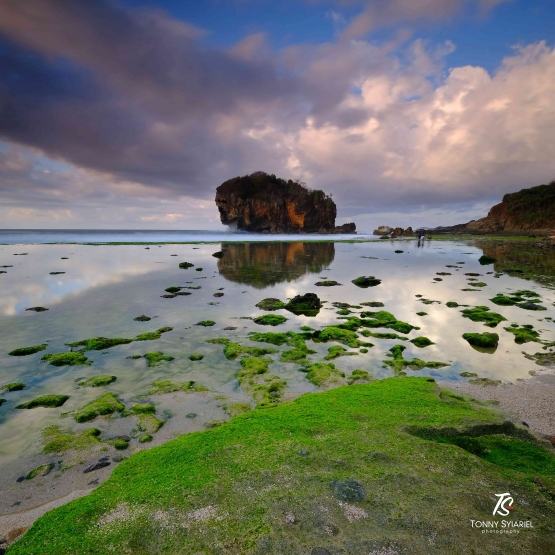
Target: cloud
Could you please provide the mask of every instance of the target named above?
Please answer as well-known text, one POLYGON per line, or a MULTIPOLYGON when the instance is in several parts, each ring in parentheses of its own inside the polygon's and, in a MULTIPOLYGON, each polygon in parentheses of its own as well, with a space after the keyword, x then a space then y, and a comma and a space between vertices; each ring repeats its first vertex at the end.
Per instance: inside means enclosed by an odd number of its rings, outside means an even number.
MULTIPOLYGON (((156 11, 125 9, 108 1, 62 0, 5 0, 0 7, 0 135, 8 146, 0 146, 0 218, 19 213, 22 226, 49 219, 55 225, 67 213, 91 227, 167 226, 197 228, 217 227, 219 220, 212 200, 215 188, 226 179, 260 169, 301 180, 333 193, 342 218, 382 213, 417 214, 450 203, 463 203, 466 212, 442 209, 442 219, 472 214, 510 191, 552 180, 555 175, 555 146, 551 137, 555 122, 555 51, 542 42, 517 48, 493 75, 476 65, 446 69, 446 59, 455 47, 450 41, 435 45, 398 31, 382 42, 345 37, 330 43, 294 45, 273 53, 266 47, 264 34, 250 35, 226 51, 209 47, 203 42, 206 32, 156 11)), ((437 17, 447 18, 470 3, 460 0, 446 4, 433 0, 372 2, 380 23, 417 19, 433 8, 437 17)), ((475 1, 474 7, 491 8, 497 2, 475 1)))

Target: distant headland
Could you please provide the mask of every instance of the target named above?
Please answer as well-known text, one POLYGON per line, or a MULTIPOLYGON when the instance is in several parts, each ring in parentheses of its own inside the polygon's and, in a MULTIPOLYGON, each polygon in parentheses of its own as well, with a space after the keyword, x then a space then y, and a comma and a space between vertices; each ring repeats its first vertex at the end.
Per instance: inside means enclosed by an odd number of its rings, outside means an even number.
POLYGON ((264 233, 343 233, 356 234, 356 227, 354 223, 335 226, 337 208, 331 196, 320 190, 310 190, 300 181, 287 180, 259 171, 249 175, 233 178, 225 182, 217 188, 215 200, 223 224, 240 230, 264 233))

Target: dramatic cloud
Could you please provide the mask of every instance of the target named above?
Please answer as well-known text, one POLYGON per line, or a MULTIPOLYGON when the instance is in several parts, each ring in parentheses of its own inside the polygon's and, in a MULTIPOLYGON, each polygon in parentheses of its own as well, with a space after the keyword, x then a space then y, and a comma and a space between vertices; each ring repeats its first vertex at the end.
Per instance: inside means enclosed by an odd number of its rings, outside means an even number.
MULTIPOLYGON (((360 37, 375 28, 423 19, 446 19, 469 7, 487 10, 504 0, 402 0, 337 3, 361 8, 360 15, 349 23, 335 43, 293 46, 272 53, 263 33, 252 33, 227 50, 206 47, 204 31, 157 11, 125 9, 107 0, 4 0, 0 5, 0 133, 6 144, 0 144, 0 218, 12 222, 83 222, 104 227, 217 227, 218 217, 212 201, 215 187, 227 178, 261 169, 297 179, 334 193, 343 219, 357 216, 370 223, 371 214, 433 213, 442 222, 453 216, 455 222, 482 215, 486 206, 506 192, 552 180, 555 175, 555 146, 551 138, 555 122, 555 51, 542 42, 517 48, 493 75, 479 67, 457 67, 445 72, 446 58, 456 46, 451 43, 430 44, 399 31, 380 44, 360 37), (452 210, 445 210, 445 203, 460 203, 452 210)), ((328 11, 330 24, 342 24, 341 13, 328 11)))

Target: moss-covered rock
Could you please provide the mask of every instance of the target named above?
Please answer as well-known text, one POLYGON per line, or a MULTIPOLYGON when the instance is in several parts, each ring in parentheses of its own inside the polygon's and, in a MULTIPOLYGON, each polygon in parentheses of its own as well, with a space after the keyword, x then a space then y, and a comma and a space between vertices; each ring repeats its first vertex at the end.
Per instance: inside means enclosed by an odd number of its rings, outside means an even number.
POLYGON ((73 348, 82 347, 81 351, 99 350, 99 351, 114 347, 119 345, 132 343, 134 339, 122 338, 116 338, 96 337, 65 344, 73 348))
POLYGON ((352 283, 361 288, 365 288, 372 287, 376 286, 380 284, 382 280, 378 279, 373 276, 360 276, 351 281, 352 283))
POLYGON ((7 400, 3 398, 0 398, 0 408, 5 402, 6 404, 7 400))
POLYGON ((182 269, 187 269, 195 266, 194 265, 194 264, 187 262, 182 262, 180 263, 179 264, 179 268, 182 269))
POLYGON ((148 433, 144 433, 139 436, 138 441, 140 443, 147 443, 152 442, 153 438, 154 437, 150 434, 148 433))
POLYGON ((465 371, 466 372, 461 372, 459 375, 462 377, 469 377, 467 378, 474 377, 478 377, 478 374, 476 373, 465 371))
POLYGON ((80 423, 95 420, 98 416, 110 415, 116 412, 124 412, 125 407, 113 393, 107 393, 103 395, 85 405, 75 413, 74 418, 76 422, 80 423))
POLYGON ((256 317, 253 321, 257 324, 262 325, 266 325, 275 326, 280 325, 287 321, 287 318, 281 315, 275 314, 267 314, 260 316, 256 317))
POLYGON ((336 282, 338 281, 330 280, 325 280, 314 283, 316 286, 325 287, 340 286, 343 284, 336 282))
POLYGON ((374 307, 374 308, 383 307, 385 306, 383 302, 375 301, 372 301, 368 302, 364 302, 360 303, 361 306, 374 307))
POLYGON ((138 429, 143 432, 151 435, 155 433, 164 425, 165 421, 157 418, 153 412, 139 412, 138 415, 138 429))
POLYGON ((79 351, 77 352, 51 353, 42 356, 40 360, 48 363, 51 365, 59 367, 64 366, 91 365, 92 361, 89 360, 86 355, 79 351))
POLYGON ((342 343, 351 348, 358 348, 362 346, 374 346, 370 343, 366 343, 359 340, 357 334, 353 331, 342 328, 338 326, 329 326, 319 332, 315 332, 315 340, 326 342, 329 341, 336 341, 342 343))
POLYGON ((180 291, 181 289, 181 287, 177 286, 171 286, 165 289, 165 291, 169 293, 176 293, 180 291))
POLYGON ((535 331, 532 325, 525 325, 519 326, 518 324, 514 324, 509 327, 505 327, 504 329, 515 336, 515 343, 519 344, 523 344, 529 342, 540 342, 540 336, 539 332, 535 331))
POLYGON ((462 335, 465 340, 472 345, 479 347, 486 348, 496 348, 499 343, 499 335, 496 333, 485 332, 483 333, 466 333, 462 335))
POLYGON ((137 335, 134 341, 147 341, 160 339, 162 334, 169 332, 173 330, 173 328, 168 326, 164 326, 153 332, 147 332, 137 335))
POLYGON ((137 321, 144 322, 152 320, 150 319, 152 318, 145 315, 141 315, 137 317, 132 320, 137 321))
POLYGON ((333 363, 314 363, 300 369, 308 374, 306 379, 318 387, 325 387, 341 385, 346 383, 344 372, 338 370, 333 363))
POLYGON ((34 345, 36 346, 25 347, 12 350, 8 354, 11 356, 26 356, 34 354, 41 351, 46 350, 47 344, 34 345))
POLYGON ((470 383, 474 385, 478 385, 483 387, 490 386, 496 386, 501 384, 502 382, 499 380, 493 380, 489 378, 477 378, 469 380, 469 384, 470 383))
POLYGON ((209 320, 204 320, 196 323, 195 325, 206 327, 211 327, 215 325, 216 323, 215 321, 209 320))
POLYGON ((75 380, 80 387, 102 387, 114 382, 117 378, 116 376, 104 374, 105 375, 99 375, 88 379, 84 378, 79 378, 75 380))
POLYGON ((457 302, 451 301, 450 301, 446 303, 446 306, 449 308, 456 308, 460 306, 457 302))
POLYGON ((285 307, 287 310, 297 315, 303 315, 311 317, 317 316, 322 306, 321 300, 319 298, 315 293, 307 293, 305 294, 296 296, 289 301, 285 307))
POLYGON ((361 333, 364 337, 372 337, 380 339, 395 340, 399 340, 408 341, 409 337, 401 336, 397 334, 389 332, 372 332, 368 330, 362 330, 361 333))
POLYGON ((214 253, 213 252, 212 256, 219 259, 223 258, 224 254, 222 251, 218 251, 214 253))
POLYGON ((461 312, 465 318, 469 318, 471 320, 475 322, 482 322, 488 327, 495 328, 500 322, 508 320, 500 314, 490 311, 489 307, 485 306, 478 306, 473 308, 463 309, 461 312))
POLYGON ((15 407, 17 409, 31 409, 39 407, 48 408, 54 408, 62 406, 70 397, 66 395, 43 395, 32 400, 28 402, 20 404, 15 407))
POLYGON ((435 343, 430 340, 430 339, 424 336, 419 336, 409 341, 418 348, 423 348, 431 345, 435 343))
POLYGON ((416 313, 417 315, 422 317, 423 316, 427 316, 428 314, 427 312, 421 311, 416 313))
POLYGON ((0 387, 0 391, 7 392, 19 391, 25 388, 26 386, 27 385, 21 382, 12 382, 0 387))
POLYGON ((98 445, 102 443, 100 439, 101 431, 96 428, 91 428, 80 433, 71 434, 62 432, 58 426, 49 426, 43 432, 43 438, 45 442, 43 453, 47 454, 52 453, 61 453, 68 450, 84 450, 98 445))
POLYGON ((273 311, 285 308, 286 304, 279 299, 275 298, 267 298, 254 305, 262 310, 269 311, 273 311))
POLYGON ((257 408, 265 408, 274 406, 278 403, 282 396, 287 383, 283 380, 276 376, 269 374, 269 363, 272 363, 271 359, 267 359, 255 357, 246 357, 241 360, 241 369, 236 374, 240 387, 252 395, 257 404, 257 408))
POLYGON ((388 360, 384 361, 384 365, 393 369, 396 375, 405 375, 404 369, 408 368, 412 370, 420 370, 426 367, 432 369, 448 366, 446 363, 434 361, 424 361, 418 358, 415 358, 411 360, 404 359, 403 352, 406 348, 406 347, 402 345, 396 345, 389 350, 388 356, 394 360, 388 360))
POLYGON ((252 347, 244 346, 238 343, 230 342, 225 345, 224 352, 225 357, 229 360, 234 360, 241 356, 247 355, 257 357, 263 356, 269 354, 277 353, 278 351, 274 349, 270 348, 256 347, 252 347))
POLYGON ((199 353, 194 353, 189 356, 189 360, 194 361, 199 361, 203 359, 204 357, 204 355, 199 353))

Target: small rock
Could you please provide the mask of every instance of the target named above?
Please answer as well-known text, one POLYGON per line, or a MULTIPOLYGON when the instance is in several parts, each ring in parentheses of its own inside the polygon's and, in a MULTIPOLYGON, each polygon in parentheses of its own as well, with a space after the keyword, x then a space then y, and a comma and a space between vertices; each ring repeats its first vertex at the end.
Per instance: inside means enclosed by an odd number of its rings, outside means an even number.
POLYGON ((524 421, 522 421, 522 425, 524 425, 524 426, 529 428, 530 427, 528 423, 524 421))
POLYGON ((100 461, 91 465, 90 465, 84 469, 83 473, 89 473, 111 465, 111 462, 107 461, 100 461))
POLYGON ((289 512, 285 514, 285 523, 291 525, 295 523, 295 517, 293 513, 289 512))
POLYGON ((225 331, 232 331, 237 329, 237 327, 232 326, 228 326, 222 329, 225 331))
POLYGON ((299 451, 298 450, 298 454, 303 457, 308 455, 308 451, 304 449, 299 451))

